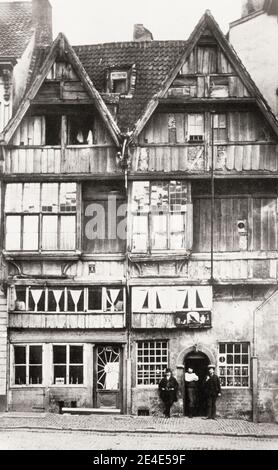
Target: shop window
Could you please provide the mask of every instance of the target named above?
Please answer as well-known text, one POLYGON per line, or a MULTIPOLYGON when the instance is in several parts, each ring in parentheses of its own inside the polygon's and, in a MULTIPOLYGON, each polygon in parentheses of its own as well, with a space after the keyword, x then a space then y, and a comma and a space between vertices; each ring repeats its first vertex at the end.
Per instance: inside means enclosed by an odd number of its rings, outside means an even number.
POLYGON ((45 312, 108 312, 125 312, 125 293, 123 287, 99 287, 95 286, 91 287, 66 287, 62 286, 60 287, 16 286, 15 293, 11 290, 9 309, 14 311, 45 312))
POLYGON ((163 376, 168 364, 168 345, 167 341, 139 341, 137 344, 137 386, 143 386, 158 385, 163 376))
POLYGON ((13 385, 38 385, 42 384, 42 345, 18 345, 13 347, 14 359, 13 385))
POLYGON ((51 146, 57 146, 61 145, 61 115, 46 115, 45 118, 45 144, 51 146))
POLYGON ((8 184, 6 188, 5 206, 6 226, 6 250, 11 251, 37 251, 40 249, 48 251, 60 250, 67 251, 76 249, 76 183, 21 183, 19 184, 8 184))
POLYGON ((187 217, 188 205, 190 197, 189 193, 190 189, 188 183, 179 181, 173 181, 169 182, 133 182, 133 202, 132 206, 133 216, 133 240, 132 247, 134 251, 142 251, 179 250, 186 249, 188 242, 186 235, 186 231, 188 219, 187 217))
POLYGON ((84 362, 83 345, 53 345, 53 365, 54 371, 53 376, 55 385, 82 385, 84 381, 84 362))
POLYGON ((188 114, 188 141, 193 142, 199 142, 204 140, 204 115, 202 114, 188 114))
POLYGON ((249 343, 220 343, 219 346, 218 358, 219 364, 219 375, 222 388, 228 388, 249 387, 250 371, 250 362, 249 343))

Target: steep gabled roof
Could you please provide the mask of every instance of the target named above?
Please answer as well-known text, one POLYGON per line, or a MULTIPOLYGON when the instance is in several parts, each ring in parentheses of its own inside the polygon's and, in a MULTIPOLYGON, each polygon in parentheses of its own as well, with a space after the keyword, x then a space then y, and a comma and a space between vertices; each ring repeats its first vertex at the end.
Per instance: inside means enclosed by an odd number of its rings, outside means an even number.
POLYGON ((120 145, 121 135, 120 130, 111 115, 99 93, 96 89, 75 52, 64 35, 60 33, 52 45, 43 61, 40 55, 41 67, 36 69, 36 74, 33 74, 32 83, 17 111, 5 128, 3 132, 3 139, 6 143, 9 141, 19 124, 28 110, 32 101, 38 92, 56 59, 62 51, 66 54, 68 60, 71 64, 78 75, 89 95, 93 100, 97 109, 102 117, 116 144, 120 145))
POLYGON ((134 92, 132 98, 119 97, 117 121, 122 131, 125 132, 134 128, 135 123, 141 115, 146 105, 153 95, 158 92, 163 82, 186 47, 186 41, 157 41, 133 42, 110 43, 84 46, 75 46, 74 48, 83 65, 96 87, 101 92, 106 92, 106 87, 107 71, 113 68, 131 67, 135 64, 136 72, 136 83, 134 92))
POLYGON ((6 2, 0 2, 0 56, 16 57, 17 58, 21 56, 34 32, 34 28, 32 26, 32 6, 31 2, 14 2, 10 3, 6 2))
POLYGON ((205 30, 208 28, 214 36, 219 46, 230 62, 236 72, 249 92, 251 96, 255 98, 258 106, 275 133, 278 137, 278 123, 268 104, 262 95, 247 71, 234 50, 222 32, 209 10, 207 10, 200 20, 190 36, 186 47, 174 66, 163 82, 159 90, 151 99, 147 105, 142 116, 137 122, 133 133, 133 137, 137 137, 144 127, 157 107, 160 99, 165 97, 167 92, 173 81, 189 57, 205 30))

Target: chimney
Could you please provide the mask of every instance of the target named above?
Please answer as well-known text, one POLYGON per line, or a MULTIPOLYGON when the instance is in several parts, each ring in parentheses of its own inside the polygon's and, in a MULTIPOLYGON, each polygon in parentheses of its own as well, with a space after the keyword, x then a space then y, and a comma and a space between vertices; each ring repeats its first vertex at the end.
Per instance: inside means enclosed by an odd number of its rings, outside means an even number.
POLYGON ((242 17, 246 16, 260 10, 264 8, 266 2, 264 1, 266 0, 243 0, 242 7, 242 17))
POLYGON ((151 41, 153 40, 153 36, 151 32, 142 25, 144 24, 136 24, 134 25, 133 36, 133 40, 137 42, 146 41, 151 41))
POLYGON ((33 26, 36 30, 36 46, 46 46, 51 44, 53 40, 52 31, 52 7, 48 0, 32 0, 32 20, 33 26))

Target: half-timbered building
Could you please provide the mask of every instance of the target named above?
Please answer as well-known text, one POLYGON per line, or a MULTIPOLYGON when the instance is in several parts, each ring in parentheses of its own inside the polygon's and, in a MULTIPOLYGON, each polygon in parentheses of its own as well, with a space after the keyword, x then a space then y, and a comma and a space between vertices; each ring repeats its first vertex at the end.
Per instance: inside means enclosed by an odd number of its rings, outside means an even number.
MULTIPOLYGON (((7 388, 2 390, 3 406, 10 410, 38 410, 57 411, 59 407, 87 408, 89 412, 155 414, 162 412, 157 387, 165 368, 170 365, 178 379, 181 391, 174 412, 179 415, 188 414, 184 388, 184 369, 191 365, 202 383, 209 363, 215 363, 224 390, 218 404, 219 415, 266 420, 277 420, 277 313, 278 239, 277 225, 278 123, 271 109, 212 16, 207 10, 187 41, 153 41, 150 32, 141 38, 138 24, 134 41, 72 47, 63 33, 52 43, 34 45, 29 63, 25 89, 3 130, 1 138, 2 160, 2 268, 3 290, 1 297, 1 364, 6 364, 7 388)), ((200 385, 198 413, 204 414, 204 398, 200 385)))

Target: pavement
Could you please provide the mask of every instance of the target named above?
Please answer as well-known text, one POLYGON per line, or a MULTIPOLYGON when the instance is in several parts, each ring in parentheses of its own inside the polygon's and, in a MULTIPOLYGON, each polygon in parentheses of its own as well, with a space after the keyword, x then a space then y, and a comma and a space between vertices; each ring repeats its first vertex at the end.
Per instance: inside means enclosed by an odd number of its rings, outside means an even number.
POLYGON ((77 431, 84 432, 91 431, 109 433, 113 433, 160 434, 174 434, 220 436, 251 437, 252 438, 278 438, 278 424, 272 423, 254 423, 249 421, 232 419, 226 419, 208 420, 198 417, 192 419, 185 417, 172 417, 169 419, 163 417, 120 415, 78 415, 47 413, 29 413, 10 412, 6 413, 0 413, 0 431, 11 430, 38 430, 61 431, 77 431))

